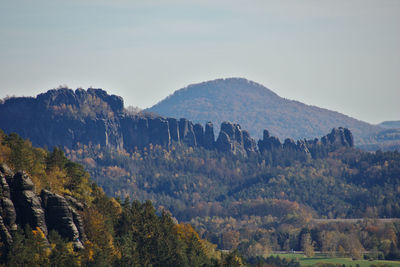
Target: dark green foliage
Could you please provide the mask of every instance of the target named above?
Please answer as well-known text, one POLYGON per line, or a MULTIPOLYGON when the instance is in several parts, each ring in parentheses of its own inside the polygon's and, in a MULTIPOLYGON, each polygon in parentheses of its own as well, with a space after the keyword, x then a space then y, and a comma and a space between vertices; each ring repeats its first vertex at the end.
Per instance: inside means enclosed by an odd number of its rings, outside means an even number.
POLYGON ((77 262, 77 258, 74 254, 70 253, 70 249, 67 244, 68 244, 66 240, 63 240, 61 236, 56 232, 52 230, 49 234, 48 237, 49 242, 54 245, 53 246, 50 256, 49 257, 49 261, 51 262, 50 266, 76 266, 77 262))
POLYGON ((46 161, 47 167, 49 169, 57 167, 60 169, 64 169, 64 168, 67 163, 72 164, 74 163, 70 162, 69 162, 67 158, 65 157, 64 153, 61 148, 57 147, 54 147, 53 151, 49 153, 49 154, 46 161))
POLYGON ((12 245, 9 249, 6 260, 5 259, 6 266, 50 266, 50 260, 47 256, 48 244, 37 231, 35 235, 30 226, 26 226, 24 231, 18 230, 13 236, 14 241, 12 245))
POLYGON ((156 215, 155 210, 149 200, 142 204, 136 200, 130 204, 129 201, 125 201, 123 207, 123 211, 116 227, 116 234, 118 241, 118 245, 121 249, 122 254, 119 263, 123 266, 129 265, 148 266, 209 266, 210 261, 204 254, 201 247, 195 241, 191 242, 187 245, 178 238, 174 231, 174 224, 169 215, 163 213, 159 216, 156 215))
POLYGON ((11 154, 9 158, 9 162, 12 167, 16 170, 21 170, 32 171, 32 163, 36 160, 34 152, 29 148, 28 141, 23 140, 20 136, 15 133, 12 133, 4 138, 3 143, 11 148, 11 154))

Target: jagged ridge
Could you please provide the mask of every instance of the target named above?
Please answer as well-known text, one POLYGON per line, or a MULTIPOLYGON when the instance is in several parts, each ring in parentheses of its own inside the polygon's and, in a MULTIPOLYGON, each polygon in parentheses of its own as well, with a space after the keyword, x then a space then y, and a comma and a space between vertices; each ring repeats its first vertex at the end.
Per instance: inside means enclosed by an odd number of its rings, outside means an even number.
POLYGON ((257 142, 251 137, 248 131, 242 130, 240 125, 228 122, 223 122, 217 139, 215 141, 213 125, 211 122, 206 123, 205 128, 199 123, 194 123, 184 118, 179 119, 158 117, 144 114, 134 116, 123 112, 123 99, 113 95, 108 95, 104 90, 98 89, 78 90, 60 89, 58 90, 51 90, 34 98, 13 98, 0 105, 0 126, 6 132, 16 132, 25 138, 29 138, 34 145, 52 147, 57 146, 74 148, 78 143, 106 146, 131 151, 153 145, 160 145, 169 149, 172 142, 182 143, 194 147, 202 147, 246 156, 250 153, 256 153, 272 149, 290 149, 310 153, 319 146, 327 146, 331 147, 346 146, 352 147, 354 143, 352 135, 348 129, 340 128, 332 130, 331 134, 319 140, 301 140, 296 143, 291 139, 286 139, 282 145, 276 137, 270 137, 268 131, 264 131, 263 139, 257 142))

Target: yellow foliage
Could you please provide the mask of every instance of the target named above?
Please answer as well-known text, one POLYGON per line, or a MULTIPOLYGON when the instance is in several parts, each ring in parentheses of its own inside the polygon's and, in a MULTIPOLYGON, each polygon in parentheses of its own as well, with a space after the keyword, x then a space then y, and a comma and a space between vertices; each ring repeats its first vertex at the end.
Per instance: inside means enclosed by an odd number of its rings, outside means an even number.
POLYGON ((217 260, 221 259, 221 252, 215 248, 217 248, 217 245, 210 242, 206 240, 202 239, 199 240, 199 241, 201 245, 206 256, 210 258, 219 259, 217 260))
POLYGON ((1 141, 3 140, 0 140, 0 162, 4 162, 8 161, 9 158, 11 153, 11 149, 7 146, 1 145, 1 141))
POLYGON ((84 244, 85 249, 82 252, 82 256, 84 261, 86 261, 90 262, 94 261, 94 247, 93 243, 88 240, 84 244))
POLYGON ((72 242, 68 242, 66 248, 67 246, 67 250, 68 254, 69 254, 73 255, 74 253, 74 247, 72 242))
POLYGON ((44 239, 46 238, 44 233, 41 228, 37 227, 36 228, 35 230, 32 230, 33 235, 36 237, 41 237, 39 238, 44 239))
POLYGON ((120 215, 122 213, 122 209, 121 205, 115 198, 111 198, 110 201, 111 204, 114 211, 116 215, 120 215))
POLYGON ((200 240, 200 238, 198 234, 193 228, 190 224, 186 224, 182 223, 174 226, 174 230, 178 236, 178 238, 182 240, 187 244, 189 244, 194 237, 196 240, 200 240))
POLYGON ((197 241, 200 245, 202 249, 206 256, 211 258, 220 259, 221 257, 221 253, 215 249, 217 246, 207 241, 200 238, 198 233, 195 230, 190 224, 180 223, 182 224, 176 224, 174 227, 174 231, 178 236, 179 239, 183 241, 184 241, 188 246, 190 242, 197 241))
POLYGON ((83 218, 85 223, 87 236, 89 240, 93 241, 93 248, 96 250, 100 250, 111 254, 112 255, 117 255, 117 251, 113 244, 113 238, 110 231, 107 229, 106 222, 106 218, 100 212, 93 208, 86 208, 83 214, 83 218))
POLYGON ((63 170, 61 170, 57 167, 53 167, 47 174, 47 180, 49 184, 50 188, 52 192, 60 194, 67 193, 71 194, 65 187, 68 181, 67 173, 63 170))

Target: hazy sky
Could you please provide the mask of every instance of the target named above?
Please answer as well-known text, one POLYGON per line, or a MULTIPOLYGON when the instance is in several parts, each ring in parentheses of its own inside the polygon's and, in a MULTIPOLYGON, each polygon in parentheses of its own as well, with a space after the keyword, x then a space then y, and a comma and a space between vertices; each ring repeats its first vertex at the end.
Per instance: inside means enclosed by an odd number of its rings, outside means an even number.
POLYGON ((175 91, 189 84, 224 77, 242 77, 261 83, 283 97, 334 110, 371 123, 376 123, 386 120, 400 120, 400 0, 331 0, 261 1, 161 0, 112 0, 106 1, 84 0, 57 0, 39 1, 0 0, 0 95, 32 96, 60 85, 67 85, 71 88, 88 87, 102 88, 113 94, 123 96, 126 105, 149 107, 175 91))

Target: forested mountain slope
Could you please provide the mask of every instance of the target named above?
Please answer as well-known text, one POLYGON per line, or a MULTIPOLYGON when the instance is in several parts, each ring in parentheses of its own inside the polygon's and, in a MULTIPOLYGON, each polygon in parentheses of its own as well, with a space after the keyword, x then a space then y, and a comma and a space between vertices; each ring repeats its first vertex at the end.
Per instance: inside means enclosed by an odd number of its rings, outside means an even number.
POLYGON ((399 129, 400 127, 400 121, 385 121, 377 125, 379 126, 386 129, 399 129))
POLYGON ((32 147, 30 142, 22 139, 15 134, 6 135, 0 130, 0 265, 5 266, 172 266, 218 266, 222 264, 234 264, 235 258, 228 254, 222 257, 212 244, 200 238, 191 226, 186 224, 175 224, 168 213, 157 214, 150 202, 141 203, 137 201, 130 202, 127 198, 123 204, 115 199, 107 197, 101 189, 91 182, 88 174, 81 165, 69 161, 60 149, 55 149, 51 152, 43 149, 32 147))
POLYGON ((147 110, 163 116, 179 118, 186 118, 203 124, 210 121, 219 126, 224 121, 230 121, 238 123, 253 136, 260 137, 263 129, 268 129, 273 135, 283 139, 290 137, 296 139, 320 137, 336 127, 345 127, 350 129, 355 136, 356 145, 368 142, 368 137, 383 129, 337 112, 313 106, 309 106, 297 101, 282 98, 269 89, 260 84, 241 78, 229 78, 227 79, 219 79, 190 85, 185 88, 178 90, 168 97, 147 110))

